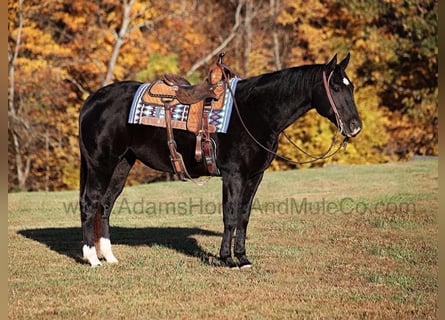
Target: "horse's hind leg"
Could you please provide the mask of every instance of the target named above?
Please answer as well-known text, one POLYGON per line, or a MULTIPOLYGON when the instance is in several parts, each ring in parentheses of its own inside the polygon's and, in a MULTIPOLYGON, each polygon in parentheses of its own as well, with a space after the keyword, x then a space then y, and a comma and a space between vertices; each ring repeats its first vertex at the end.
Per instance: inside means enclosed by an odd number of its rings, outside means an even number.
POLYGON ((81 173, 81 181, 80 202, 81 218, 83 237, 83 253, 84 257, 93 267, 101 264, 98 258, 95 243, 99 241, 100 237, 99 232, 101 228, 100 218, 103 207, 100 205, 112 177, 115 165, 111 166, 102 165, 102 166, 93 168, 87 164, 84 158, 82 158, 81 173))
POLYGON ((101 203, 101 208, 102 208, 100 220, 100 240, 95 244, 97 249, 97 253, 99 257, 102 256, 110 263, 117 263, 118 261, 114 255, 111 248, 109 219, 113 206, 117 198, 123 190, 128 175, 135 161, 135 156, 128 154, 118 164, 115 169, 112 177, 101 203))

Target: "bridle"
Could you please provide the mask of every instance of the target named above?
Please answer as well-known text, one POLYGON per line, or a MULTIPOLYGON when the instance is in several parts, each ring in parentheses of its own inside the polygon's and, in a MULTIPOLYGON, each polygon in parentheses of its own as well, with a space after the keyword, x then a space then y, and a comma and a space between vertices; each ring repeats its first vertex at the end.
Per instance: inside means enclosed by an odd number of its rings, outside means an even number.
POLYGON ((230 86, 228 86, 230 92, 232 96, 234 105, 239 119, 244 129, 250 137, 259 147, 278 158, 292 164, 297 165, 312 163, 316 161, 326 159, 331 157, 335 155, 342 147, 346 147, 349 137, 345 137, 339 146, 335 150, 331 152, 338 139, 338 134, 342 132, 343 128, 343 123, 340 116, 337 108, 334 101, 330 90, 329 83, 334 71, 332 71, 327 78, 326 75, 326 71, 323 71, 323 83, 327 96, 336 118, 337 124, 337 130, 328 149, 320 155, 313 155, 305 151, 300 147, 283 131, 282 133, 287 140, 297 149, 312 159, 304 161, 296 161, 289 158, 285 156, 281 155, 265 146, 257 140, 246 126, 241 116, 237 102, 235 98, 235 94, 230 86))
POLYGON ((337 123, 337 128, 338 126, 340 131, 343 131, 343 123, 340 116, 337 108, 334 101, 330 90, 329 83, 334 71, 331 71, 331 72, 328 78, 326 78, 326 73, 324 70, 322 76, 323 80, 323 84, 329 101, 335 115, 337 123))

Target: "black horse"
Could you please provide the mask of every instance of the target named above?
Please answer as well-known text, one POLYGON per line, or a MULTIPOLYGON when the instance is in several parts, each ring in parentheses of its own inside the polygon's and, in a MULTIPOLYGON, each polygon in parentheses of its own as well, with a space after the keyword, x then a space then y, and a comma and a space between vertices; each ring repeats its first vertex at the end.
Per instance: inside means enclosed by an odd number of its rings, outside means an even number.
MULTIPOLYGON (((362 125, 353 97, 353 86, 345 72, 350 57, 349 53, 338 65, 336 55, 328 64, 316 64, 290 68, 241 80, 236 87, 235 96, 239 113, 233 111, 227 133, 211 134, 217 149, 216 161, 223 183, 223 213, 224 231, 219 255, 222 262, 229 267, 243 267, 252 266, 246 255, 245 243, 246 233, 253 199, 265 171, 275 156, 264 148, 277 151, 279 135, 283 130, 312 108, 335 124, 344 137, 353 137, 359 133, 362 125), (238 263, 232 258, 232 239, 235 234, 233 250, 238 263)), ((109 217, 116 199, 122 190, 130 170, 137 159, 152 168, 165 172, 174 172, 170 161, 165 128, 128 124, 127 120, 134 94, 141 83, 134 81, 115 82, 100 89, 86 100, 80 113, 79 134, 81 159, 80 178, 80 203, 84 258, 93 266, 101 265, 99 257, 103 256, 107 262, 118 262, 111 249, 109 225, 109 217)), ((195 162, 195 135, 187 131, 175 130, 175 138, 178 150, 183 156, 187 170, 192 177, 208 175, 205 165, 195 162)))

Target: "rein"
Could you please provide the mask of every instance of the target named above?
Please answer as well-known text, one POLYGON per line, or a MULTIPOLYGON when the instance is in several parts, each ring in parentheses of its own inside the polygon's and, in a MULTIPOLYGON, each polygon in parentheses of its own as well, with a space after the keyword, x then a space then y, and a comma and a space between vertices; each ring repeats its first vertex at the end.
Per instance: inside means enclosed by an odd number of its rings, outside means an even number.
POLYGON ((334 146, 338 139, 338 134, 342 131, 343 123, 339 114, 331 93, 329 86, 329 82, 333 73, 332 71, 327 79, 326 77, 326 73, 327 72, 323 71, 323 84, 329 101, 336 117, 337 124, 340 128, 337 127, 337 130, 328 149, 323 153, 319 155, 312 155, 305 151, 294 142, 290 138, 284 131, 282 132, 285 138, 298 150, 302 152, 309 157, 313 159, 309 160, 303 161, 296 161, 289 158, 285 156, 281 155, 265 146, 257 140, 246 126, 241 116, 237 102, 235 98, 235 94, 230 86, 228 87, 233 99, 234 106, 241 124, 247 133, 254 142, 260 147, 267 152, 273 155, 277 158, 281 159, 291 164, 298 165, 312 163, 316 161, 326 159, 331 157, 338 153, 342 147, 345 147, 349 139, 348 137, 345 137, 337 149, 331 152, 331 150, 334 146))

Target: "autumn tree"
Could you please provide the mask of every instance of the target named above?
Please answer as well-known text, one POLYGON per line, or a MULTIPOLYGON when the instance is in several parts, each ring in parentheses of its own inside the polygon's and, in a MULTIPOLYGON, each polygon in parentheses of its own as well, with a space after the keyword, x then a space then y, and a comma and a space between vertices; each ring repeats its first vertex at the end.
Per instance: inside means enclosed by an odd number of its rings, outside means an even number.
MULTIPOLYGON (((277 22, 294 28, 296 43, 292 45, 292 58, 310 62, 325 62, 336 52, 343 54, 350 52, 352 57, 348 72, 356 87, 355 95, 358 108, 364 123, 363 131, 339 156, 329 161, 356 163, 386 161, 390 159, 406 158, 414 154, 437 154, 437 1, 351 1, 341 0, 311 1, 311 10, 301 10, 305 3, 300 0, 285 1, 277 22)), ((310 113, 304 118, 289 129, 289 134, 307 150, 316 154, 328 147, 334 130, 331 126, 327 126, 324 121, 310 113)), ((281 144, 281 151, 291 153, 290 144, 281 144)), ((274 163, 275 167, 288 167, 284 162, 274 163)), ((293 152, 294 156, 301 158, 301 154, 293 152)))
MULTIPOLYGON (((347 71, 356 87, 355 96, 359 111, 364 123, 363 131, 339 155, 327 161, 354 163, 381 162, 408 158, 415 154, 438 154, 437 129, 437 0, 359 0, 355 1, 337 0, 242 0, 212 1, 208 0, 148 1, 139 0, 67 1, 8 0, 8 49, 9 63, 8 136, 9 189, 34 190, 76 189, 78 185, 79 155, 77 138, 79 109, 88 95, 110 82, 128 79, 150 81, 168 71, 186 75, 192 83, 200 82, 219 51, 227 51, 225 61, 243 78, 283 68, 312 63, 325 63, 337 52, 340 58, 350 51, 352 57, 347 71)), ((327 149, 335 132, 334 125, 312 111, 285 131, 304 149, 317 155, 327 149)), ((130 175, 129 184, 140 183, 167 177, 138 164, 130 175)), ((279 151, 300 160, 307 160, 283 139, 279 151)), ((274 161, 272 169, 283 169, 294 167, 282 161, 274 161)))
POLYGON ((68 117, 63 113, 66 103, 72 96, 67 85, 63 82, 67 72, 62 67, 64 59, 68 59, 71 53, 70 49, 55 42, 49 34, 41 26, 47 23, 38 13, 43 12, 47 9, 43 3, 18 2, 10 5, 16 9, 10 11, 8 20, 10 32, 9 39, 9 82, 10 80, 8 107, 9 124, 8 131, 11 143, 9 144, 10 164, 15 170, 10 171, 10 180, 15 181, 18 188, 23 189, 54 189, 60 187, 61 178, 59 169, 62 159, 53 155, 63 151, 63 146, 70 138, 71 131, 63 124, 68 117), (38 18, 30 20, 33 16, 38 18))
POLYGON ((10 156, 10 166, 17 168, 10 173, 10 181, 15 181, 18 188, 27 190, 42 189, 50 190, 76 187, 78 182, 78 163, 77 120, 80 107, 85 98, 111 78, 118 79, 130 77, 140 61, 147 58, 136 49, 144 49, 140 44, 122 49, 119 40, 124 39, 129 43, 136 43, 141 34, 136 34, 144 25, 150 12, 145 5, 132 2, 120 4, 119 1, 103 1, 99 3, 93 3, 89 1, 60 1, 53 3, 34 1, 28 1, 23 4, 10 3, 9 29, 10 73, 10 88, 9 113, 10 156), (114 35, 116 29, 119 29, 119 21, 126 22, 118 16, 125 15, 129 10, 132 24, 127 26, 126 31, 114 35), (117 55, 121 60, 116 67, 112 62, 116 51, 120 51, 117 55), (32 174, 32 179, 27 180, 25 173, 32 174))

